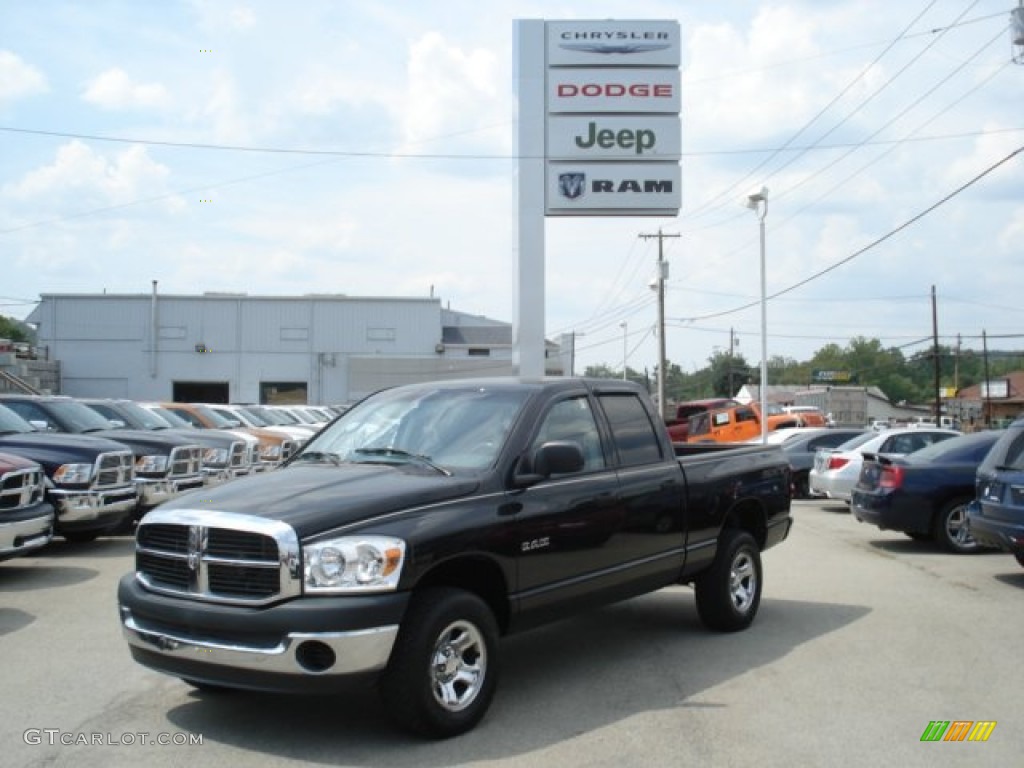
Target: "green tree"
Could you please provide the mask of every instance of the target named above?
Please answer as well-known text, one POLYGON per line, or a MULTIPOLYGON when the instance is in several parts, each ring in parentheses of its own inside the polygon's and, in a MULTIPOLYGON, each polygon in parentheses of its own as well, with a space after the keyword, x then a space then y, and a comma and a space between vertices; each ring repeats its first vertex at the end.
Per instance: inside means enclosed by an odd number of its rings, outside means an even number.
POLYGON ((8 339, 12 341, 23 342, 28 342, 32 341, 31 337, 24 325, 13 319, 2 316, 0 316, 0 338, 8 339))

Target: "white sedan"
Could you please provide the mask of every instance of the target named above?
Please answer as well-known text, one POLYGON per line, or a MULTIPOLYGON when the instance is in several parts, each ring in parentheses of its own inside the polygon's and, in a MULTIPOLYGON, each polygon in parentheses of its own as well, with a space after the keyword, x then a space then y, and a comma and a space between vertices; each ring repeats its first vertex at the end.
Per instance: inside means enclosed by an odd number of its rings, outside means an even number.
POLYGON ((863 453, 882 453, 890 455, 905 455, 931 444, 957 436, 960 432, 949 429, 908 427, 885 430, 881 432, 866 432, 832 449, 822 449, 816 454, 813 467, 809 473, 809 488, 811 496, 839 500, 849 505, 852 491, 858 480, 863 460, 863 453))

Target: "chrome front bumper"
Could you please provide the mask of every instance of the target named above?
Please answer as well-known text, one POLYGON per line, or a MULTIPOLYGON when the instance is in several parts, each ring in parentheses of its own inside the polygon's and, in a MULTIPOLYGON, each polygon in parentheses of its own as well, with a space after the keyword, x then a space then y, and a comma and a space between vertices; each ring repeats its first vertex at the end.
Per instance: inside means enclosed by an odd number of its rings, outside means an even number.
POLYGON ((106 491, 76 491, 55 489, 47 491, 57 510, 57 520, 61 523, 74 523, 100 520, 106 517, 112 517, 133 511, 138 503, 138 493, 134 486, 129 488, 106 491))
POLYGON ((198 638, 146 627, 133 617, 130 609, 122 605, 120 609, 123 633, 129 645, 167 659, 187 661, 194 664, 280 674, 298 677, 346 676, 382 670, 386 666, 399 629, 397 625, 353 631, 330 633, 288 633, 275 644, 266 646, 244 645, 207 638, 198 638))
POLYGON ((150 508, 175 498, 188 491, 204 488, 204 480, 201 474, 182 478, 164 479, 153 479, 136 476, 135 481, 138 487, 140 496, 140 507, 150 508))
MULTIPOLYGON (((5 559, 12 556, 19 555, 44 546, 52 540, 54 516, 52 510, 45 514, 34 518, 6 523, 0 521, 0 559, 5 559)), ((50 510, 49 505, 45 507, 50 510)))

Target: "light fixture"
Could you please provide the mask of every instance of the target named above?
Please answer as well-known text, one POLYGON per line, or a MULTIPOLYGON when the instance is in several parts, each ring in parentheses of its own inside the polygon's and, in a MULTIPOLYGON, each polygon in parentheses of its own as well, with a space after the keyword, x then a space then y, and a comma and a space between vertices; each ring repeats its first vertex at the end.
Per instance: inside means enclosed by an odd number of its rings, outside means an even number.
POLYGON ((761 370, 759 390, 760 398, 761 442, 767 444, 767 327, 766 294, 765 218, 767 213, 768 191, 767 187, 762 186, 761 191, 750 194, 747 199, 746 206, 757 213, 759 217, 760 245, 760 294, 761 316, 761 370))

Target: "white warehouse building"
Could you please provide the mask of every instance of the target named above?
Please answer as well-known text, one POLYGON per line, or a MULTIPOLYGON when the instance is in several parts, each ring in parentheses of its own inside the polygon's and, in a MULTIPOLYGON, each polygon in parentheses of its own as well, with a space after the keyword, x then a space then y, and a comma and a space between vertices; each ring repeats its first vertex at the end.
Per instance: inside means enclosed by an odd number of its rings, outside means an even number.
MULTIPOLYGON (((438 298, 396 298, 319 295, 280 297, 217 293, 198 295, 159 294, 155 283, 151 294, 46 294, 26 320, 37 328, 39 348, 60 365, 60 394, 81 397, 112 397, 162 401, 348 403, 384 387, 435 379, 515 375, 511 324, 445 309, 438 298)), ((562 373, 556 349, 548 349, 547 374, 562 373)))

